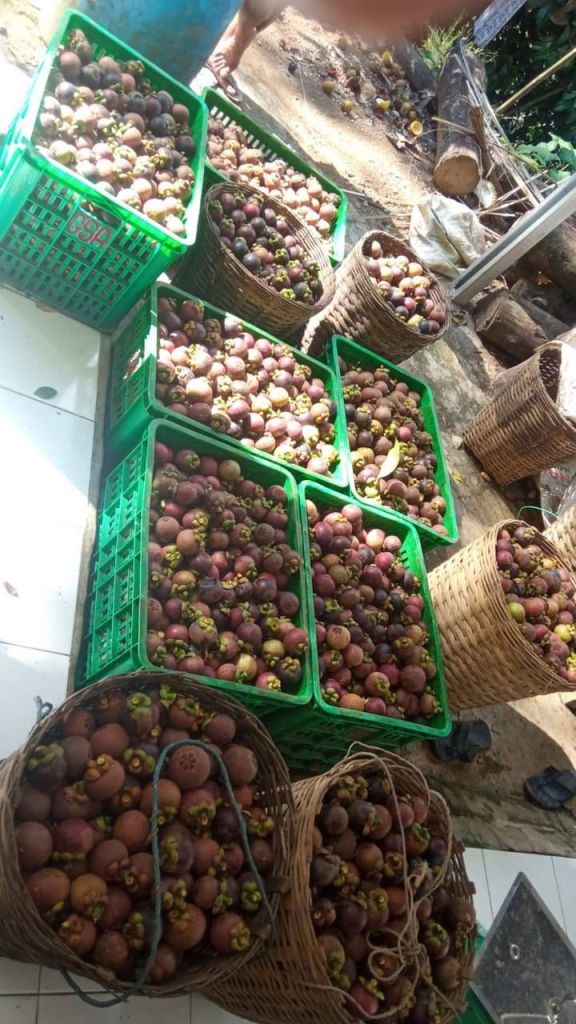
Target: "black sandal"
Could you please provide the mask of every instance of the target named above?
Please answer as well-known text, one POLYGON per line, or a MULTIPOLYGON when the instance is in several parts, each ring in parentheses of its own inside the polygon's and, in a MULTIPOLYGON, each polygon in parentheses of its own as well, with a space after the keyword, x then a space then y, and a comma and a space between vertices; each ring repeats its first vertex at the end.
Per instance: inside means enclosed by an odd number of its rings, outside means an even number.
POLYGON ((450 734, 446 737, 432 741, 432 749, 436 757, 443 761, 460 760, 466 762, 473 762, 478 755, 489 750, 492 744, 491 732, 487 724, 482 720, 456 722, 450 734))
POLYGON ((550 766, 539 775, 532 776, 524 781, 524 792, 528 799, 539 807, 548 810, 555 810, 559 809, 576 795, 576 772, 570 769, 560 770, 550 766))

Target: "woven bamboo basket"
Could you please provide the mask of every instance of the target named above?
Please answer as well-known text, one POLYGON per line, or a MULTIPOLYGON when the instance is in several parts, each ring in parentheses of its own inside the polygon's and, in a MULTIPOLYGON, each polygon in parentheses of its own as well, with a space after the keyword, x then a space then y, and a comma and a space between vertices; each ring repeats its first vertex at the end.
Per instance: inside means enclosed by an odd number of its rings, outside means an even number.
MULTIPOLYGON (((237 723, 237 738, 255 752, 260 766, 258 781, 264 809, 277 822, 274 866, 270 873, 268 900, 275 919, 280 899, 279 892, 288 885, 288 854, 292 844, 293 803, 288 772, 269 735, 257 719, 237 702, 200 684, 193 683, 183 674, 158 674, 141 672, 107 679, 75 694, 34 728, 25 744, 1 765, 0 772, 0 834, 2 870, 0 874, 0 955, 57 969, 61 968, 97 983, 116 994, 131 994, 131 985, 117 980, 109 973, 80 959, 41 918, 29 896, 20 874, 14 828, 14 810, 18 802, 21 782, 26 764, 33 750, 40 744, 57 738, 64 715, 75 708, 90 708, 103 696, 117 690, 148 691, 162 685, 199 701, 206 709, 232 715, 237 723)), ((262 907, 251 922, 252 931, 260 935, 246 952, 232 956, 220 955, 207 946, 200 945, 194 951, 196 961, 162 985, 145 985, 137 992, 150 997, 173 996, 217 984, 244 966, 265 944, 272 929, 266 910, 262 907)))
MULTIPOLYGON (((441 637, 445 674, 448 687, 449 704, 452 710, 478 707, 571 689, 570 685, 535 654, 508 610, 496 564, 496 544, 498 532, 503 527, 511 529, 527 525, 517 520, 506 520, 493 526, 478 539, 462 549, 430 573, 428 581, 441 637)), ((559 549, 544 535, 534 531, 536 540, 545 552, 569 568, 559 549)))
POLYGON ((504 485, 556 465, 562 465, 576 458, 576 426, 559 411, 556 404, 563 343, 551 342, 542 345, 534 355, 518 366, 500 376, 495 383, 491 397, 464 431, 463 438, 466 445, 496 482, 504 485))
MULTIPOLYGON (((381 231, 371 231, 363 236, 355 245, 337 272, 335 295, 330 307, 310 321, 304 336, 301 348, 313 355, 320 355, 331 335, 338 334, 348 337, 393 362, 400 363, 437 340, 444 334, 449 325, 449 312, 446 298, 437 283, 431 288, 431 297, 435 304, 446 312, 446 321, 437 335, 427 336, 408 326, 394 314, 380 292, 375 286, 368 272, 366 261, 372 241, 380 242, 385 255, 404 255, 411 261, 420 262, 403 241, 381 231)), ((434 281, 434 274, 423 264, 424 273, 434 281)))
MULTIPOLYGON (((347 1007, 345 994, 332 985, 316 937, 311 918, 312 903, 309 876, 313 847, 313 830, 315 819, 327 791, 338 781, 356 771, 365 774, 384 773, 391 781, 396 794, 418 794, 430 802, 430 819, 445 838, 450 850, 452 841, 449 812, 442 798, 429 792, 425 779, 417 769, 394 754, 380 751, 349 756, 323 775, 297 782, 293 786, 295 805, 295 839, 290 862, 291 889, 281 902, 275 935, 272 943, 260 957, 252 961, 224 983, 205 990, 205 995, 229 1012, 262 1024, 351 1024, 352 1017, 347 1007)), ((418 944, 412 890, 408 878, 405 883, 411 907, 405 932, 399 937, 397 951, 406 966, 413 992, 421 975, 422 951, 418 944)), ((368 1019, 388 1024, 399 1024, 406 1009, 405 1004, 368 1019)), ((450 863, 449 858, 443 870, 438 872, 429 893, 443 884, 450 863)))
MULTIPOLYGON (((438 1024, 450 1024, 458 1018, 466 1008, 466 996, 469 983, 473 976, 476 929, 472 933, 462 938, 451 952, 461 964, 462 978, 460 985, 449 993, 442 992, 431 982, 436 998, 438 1017, 438 1024)), ((454 839, 452 846, 452 852, 443 886, 450 897, 461 897, 472 901, 476 890, 467 875, 463 854, 465 848, 454 839)))
POLYGON ((568 564, 572 571, 576 573, 576 506, 572 506, 563 513, 551 526, 546 529, 545 534, 546 538, 557 547, 560 554, 568 564))
POLYGON ((235 315, 247 320, 272 333, 284 337, 290 335, 331 302, 335 287, 334 273, 326 250, 317 235, 290 210, 277 201, 249 186, 221 183, 211 187, 205 195, 197 242, 189 260, 184 263, 178 276, 177 283, 210 302, 233 310, 235 315), (208 213, 209 204, 230 191, 272 208, 288 222, 292 234, 319 268, 323 294, 314 306, 288 299, 248 271, 238 259, 222 243, 217 229, 208 213))

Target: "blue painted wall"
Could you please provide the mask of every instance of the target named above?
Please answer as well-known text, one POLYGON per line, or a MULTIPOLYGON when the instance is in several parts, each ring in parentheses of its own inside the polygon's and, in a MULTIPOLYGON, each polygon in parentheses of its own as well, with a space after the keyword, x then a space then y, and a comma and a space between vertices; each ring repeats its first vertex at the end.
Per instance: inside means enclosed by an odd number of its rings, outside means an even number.
POLYGON ((187 85, 201 67, 241 4, 241 0, 67 0, 52 0, 44 5, 44 24, 55 25, 64 9, 75 8, 88 16, 187 85))

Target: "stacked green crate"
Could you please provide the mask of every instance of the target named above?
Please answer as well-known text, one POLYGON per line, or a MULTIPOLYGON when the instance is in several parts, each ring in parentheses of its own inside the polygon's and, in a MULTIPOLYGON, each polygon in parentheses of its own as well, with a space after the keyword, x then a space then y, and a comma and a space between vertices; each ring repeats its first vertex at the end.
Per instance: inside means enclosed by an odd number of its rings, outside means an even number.
POLYGON ((0 158, 0 280, 74 318, 105 331, 113 330, 145 291, 172 262, 185 254, 195 241, 202 196, 207 120, 206 104, 191 91, 82 14, 69 10, 65 15, 34 78, 25 105, 9 131, 0 158), (189 110, 192 134, 197 144, 191 164, 195 177, 192 195, 185 212, 186 237, 179 237, 112 196, 106 195, 76 172, 41 154, 34 145, 33 134, 58 48, 73 29, 81 29, 95 49, 95 57, 106 54, 120 61, 141 60, 153 90, 166 90, 189 110))
MULTIPOLYGON (((210 116, 217 117, 226 125, 237 125, 247 133, 248 146, 262 149, 267 160, 273 160, 279 158, 285 161, 297 171, 307 176, 315 176, 326 192, 336 194, 339 198, 338 213, 335 219, 330 237, 332 262, 338 264, 344 257, 348 199, 345 191, 337 186, 314 167, 299 156, 276 136, 266 130, 255 122, 239 108, 214 89, 206 88, 203 94, 210 116)), ((207 157, 205 176, 205 188, 228 180, 227 176, 213 167, 207 157)))
MULTIPOLYGON (((156 283, 144 304, 135 314, 126 326, 113 346, 111 357, 111 374, 107 421, 106 444, 109 460, 116 460, 130 449, 149 423, 150 418, 161 418, 187 429, 192 421, 182 414, 171 410, 156 397, 158 340, 158 301, 164 296, 179 302, 188 299, 201 302, 208 317, 222 322, 229 313, 170 285, 156 283)), ((297 465, 285 463, 273 455, 263 452, 257 453, 265 462, 289 468, 298 479, 314 479, 320 482, 326 480, 333 486, 344 488, 349 480, 344 453, 346 442, 345 420, 338 404, 338 387, 334 373, 325 365, 280 341, 252 324, 242 321, 245 330, 259 338, 263 338, 287 348, 298 362, 310 368, 312 375, 322 380, 330 398, 338 407, 335 423, 334 445, 340 457, 331 474, 325 477, 297 465)), ((216 434, 212 428, 194 421, 194 428, 207 436, 217 436, 245 452, 250 450, 237 441, 223 434, 216 434)))
MULTIPOLYGON (((450 727, 439 640, 428 592, 421 539, 429 544, 446 542, 439 534, 397 513, 360 500, 351 482, 338 354, 367 366, 382 365, 382 360, 345 339, 334 339, 330 369, 294 349, 295 358, 308 364, 337 401, 336 446, 343 455, 332 479, 323 478, 248 448, 167 408, 156 396, 158 340, 158 302, 165 296, 177 302, 194 297, 169 285, 157 284, 113 345, 111 384, 107 426, 107 465, 115 467, 106 478, 100 512, 87 641, 87 657, 82 669, 81 686, 112 672, 144 668, 155 670, 146 653, 147 556, 148 522, 154 439, 186 443, 203 453, 239 459, 247 476, 265 484, 281 478, 290 495, 290 543, 303 554, 301 621, 313 639, 301 683, 294 692, 272 693, 246 685, 205 678, 205 682, 233 693, 265 720, 295 775, 328 769, 355 741, 394 749, 416 740, 447 735, 450 727), (338 509, 352 498, 362 506, 367 525, 378 525, 402 537, 401 561, 420 577, 431 639, 431 655, 439 667, 432 688, 441 708, 431 720, 415 722, 341 708, 325 702, 321 694, 319 661, 314 641, 315 631, 308 529, 304 520, 306 496, 328 510, 338 509)), ((454 535, 456 523, 431 392, 423 382, 387 363, 392 372, 420 394, 427 429, 433 434, 441 489, 447 501, 446 525, 454 535)), ((205 303, 207 316, 222 320, 227 313, 205 303)), ((248 332, 275 340, 252 325, 244 324, 248 332)))
MULTIPOLYGON (((325 701, 322 695, 320 669, 317 655, 312 661, 312 702, 293 717, 273 715, 266 723, 294 775, 305 776, 324 771, 345 755, 354 742, 394 749, 418 740, 438 738, 448 734, 451 727, 443 669, 439 635, 431 604, 422 549, 415 528, 407 519, 357 500, 363 512, 363 522, 368 528, 377 527, 402 538, 400 557, 403 564, 420 578, 422 595, 426 608, 424 619, 430 630, 430 654, 439 669, 430 686, 441 708, 432 719, 422 722, 387 718, 380 715, 340 708, 325 701)), ((306 510, 307 498, 324 512, 338 510, 351 500, 348 496, 314 483, 304 483, 299 485, 299 506, 302 523, 309 634, 315 636, 315 623, 312 584, 312 569, 306 510)))
MULTIPOLYGON (((432 448, 437 460, 435 476, 440 492, 446 503, 446 510, 443 520, 447 533, 442 535, 418 519, 409 519, 419 535, 424 551, 440 546, 456 543, 459 535, 455 505, 438 422, 432 390, 422 379, 385 360, 377 354, 342 336, 334 336, 328 350, 328 364, 332 367, 338 382, 338 397, 342 419, 346 422, 345 402, 340 371, 340 358, 349 366, 360 366, 370 372, 382 367, 389 371, 393 378, 406 384, 408 388, 421 396, 420 408, 423 416, 425 429, 432 437, 432 448)), ((348 485, 353 496, 370 504, 370 499, 362 498, 356 487, 350 459, 350 449, 346 433, 344 446, 345 456, 349 470, 348 485)), ((374 507, 381 507, 377 502, 374 507)))
MULTIPOLYGON (((297 488, 294 478, 279 464, 275 465, 217 439, 161 421, 155 421, 148 427, 139 443, 108 475, 103 484, 91 578, 84 655, 80 662, 77 684, 80 689, 105 676, 140 670, 164 672, 147 657, 148 529, 156 441, 172 447, 190 447, 199 454, 219 459, 234 459, 240 464, 245 478, 255 480, 265 487, 275 484, 282 486, 288 497, 288 514, 287 541, 297 552, 302 550, 297 488)), ((280 693, 215 678, 190 676, 195 680, 229 693, 263 719, 275 710, 287 711, 307 704, 311 698, 312 656, 309 651, 304 660, 302 682, 280 693)), ((306 628, 306 605, 303 599, 304 575, 303 571, 290 578, 289 587, 302 599, 295 625, 306 628)))

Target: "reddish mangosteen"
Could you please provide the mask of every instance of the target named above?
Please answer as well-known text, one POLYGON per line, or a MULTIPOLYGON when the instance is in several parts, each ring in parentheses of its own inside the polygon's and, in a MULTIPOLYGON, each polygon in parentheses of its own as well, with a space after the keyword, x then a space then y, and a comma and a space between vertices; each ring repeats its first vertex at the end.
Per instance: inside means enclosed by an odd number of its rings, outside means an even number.
POLYGON ((35 871, 44 866, 50 859, 53 849, 53 840, 49 829, 43 823, 29 821, 18 824, 15 829, 15 837, 19 863, 22 871, 35 871))
POLYGON ((163 873, 179 876, 186 874, 193 867, 196 857, 196 846, 188 829, 181 822, 175 821, 162 828, 160 839, 160 861, 163 873))
POLYGON ((91 798, 98 800, 104 800, 109 799, 121 789, 125 780, 125 771, 123 766, 109 755, 103 754, 87 763, 84 780, 87 795, 91 798))
POLYGON ((122 934, 117 931, 109 931, 99 936, 92 951, 91 958, 95 964, 110 971, 115 975, 121 977, 129 965, 131 956, 131 951, 128 943, 122 934))
POLYGON ((169 778, 177 784, 183 791, 201 786, 210 776, 212 769, 210 756, 201 747, 190 744, 176 749, 169 757, 166 769, 169 778))
POLYGON ((107 885, 102 877, 93 873, 86 873, 72 880, 70 887, 70 905, 75 912, 97 922, 101 916, 107 904, 108 890, 107 885))
POLYGON ((110 723, 99 727, 92 733, 91 740, 94 756, 98 757, 102 754, 106 754, 115 759, 119 759, 126 748, 130 746, 130 736, 122 726, 117 723, 110 723))
POLYGON ((83 776, 88 761, 93 755, 93 750, 91 742, 84 737, 78 736, 70 736, 61 740, 67 767, 67 777, 71 780, 78 780, 83 776))
MULTIPOLYGON (((162 825, 172 821, 177 815, 183 797, 179 788, 171 779, 159 778, 157 787, 158 799, 158 824, 162 825)), ((152 812, 152 784, 148 783, 142 791, 139 805, 142 812, 150 819, 152 812)))
POLYGON ((129 853, 135 853, 143 849, 147 844, 150 836, 148 816, 140 810, 134 809, 123 812, 115 821, 113 827, 113 838, 123 843, 129 853))
POLYGON ((207 926, 206 918, 201 909, 193 904, 187 903, 181 908, 174 908, 168 913, 163 935, 164 943, 177 953, 184 952, 198 946, 206 934, 207 926))
POLYGON ((88 795, 84 781, 79 781, 57 790, 52 796, 51 805, 51 817, 57 821, 61 821, 71 818, 80 818, 87 820, 98 816, 102 806, 100 801, 93 799, 88 795))
POLYGON ((111 931, 120 930, 128 918, 132 911, 133 905, 129 895, 124 889, 118 886, 108 886, 108 899, 105 907, 98 921, 99 928, 105 931, 111 931))
POLYGON ((24 783, 21 788, 15 814, 17 820, 37 822, 45 821, 50 815, 51 800, 49 795, 25 783, 24 783))
POLYGON ((210 944, 219 952, 225 954, 242 952, 250 948, 252 940, 250 931, 243 918, 235 913, 227 912, 218 916, 211 922, 208 935, 210 944))
POLYGON ((101 877, 107 881, 119 881, 120 873, 129 863, 129 851, 125 844, 115 837, 98 843, 90 855, 89 864, 90 872, 101 877))

